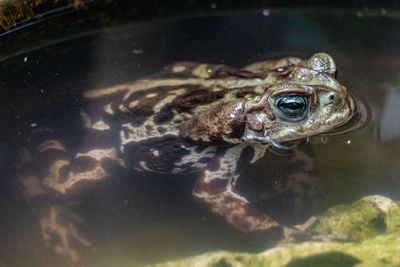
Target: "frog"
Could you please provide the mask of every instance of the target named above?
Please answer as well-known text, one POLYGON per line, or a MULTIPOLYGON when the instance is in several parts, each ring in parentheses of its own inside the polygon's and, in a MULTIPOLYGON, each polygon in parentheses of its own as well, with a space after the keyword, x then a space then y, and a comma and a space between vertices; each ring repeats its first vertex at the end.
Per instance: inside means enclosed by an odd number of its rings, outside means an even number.
POLYGON ((273 60, 266 60, 253 63, 241 68, 237 68, 222 64, 211 64, 192 62, 177 62, 150 76, 131 82, 83 92, 82 125, 85 133, 78 151, 69 151, 55 129, 39 127, 30 133, 25 145, 20 151, 17 175, 24 197, 35 210, 40 223, 42 237, 46 246, 66 255, 74 264, 81 260, 76 244, 94 251, 96 247, 77 230, 77 225, 83 222, 81 218, 68 211, 68 203, 76 202, 97 183, 113 178, 113 173, 120 168, 128 169, 133 172, 148 172, 158 174, 177 174, 194 173, 197 178, 192 193, 194 198, 208 206, 211 212, 219 215, 240 232, 274 232, 284 240, 294 241, 298 236, 305 236, 307 221, 304 225, 290 226, 282 225, 263 211, 258 210, 243 196, 235 190, 235 184, 245 168, 259 159, 272 148, 283 150, 291 149, 290 142, 327 132, 347 123, 353 116, 357 107, 355 99, 336 78, 336 63, 328 53, 319 52, 306 59, 291 56, 273 60))

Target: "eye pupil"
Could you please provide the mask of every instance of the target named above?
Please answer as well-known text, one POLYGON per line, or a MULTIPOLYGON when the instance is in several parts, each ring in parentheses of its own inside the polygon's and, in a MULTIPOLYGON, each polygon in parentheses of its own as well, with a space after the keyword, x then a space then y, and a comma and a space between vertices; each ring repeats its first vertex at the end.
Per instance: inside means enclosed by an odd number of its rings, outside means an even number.
POLYGON ((282 114, 286 117, 290 119, 299 119, 303 118, 306 113, 308 105, 308 100, 305 96, 299 95, 285 95, 278 98, 275 102, 276 106, 282 114))
POLYGON ((303 106, 302 103, 294 102, 284 102, 286 103, 282 103, 282 105, 283 107, 288 109, 295 110, 302 109, 303 106))

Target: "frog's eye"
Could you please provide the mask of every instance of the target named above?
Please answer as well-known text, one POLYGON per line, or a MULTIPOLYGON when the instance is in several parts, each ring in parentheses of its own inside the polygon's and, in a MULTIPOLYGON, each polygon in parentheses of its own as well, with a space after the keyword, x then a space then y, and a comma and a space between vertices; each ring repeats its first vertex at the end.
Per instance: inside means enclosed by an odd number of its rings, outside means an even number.
POLYGON ((277 108, 281 116, 290 121, 298 121, 302 119, 306 116, 308 110, 309 104, 309 100, 307 96, 296 94, 291 94, 287 95, 283 95, 276 99, 274 102, 275 107, 277 108))

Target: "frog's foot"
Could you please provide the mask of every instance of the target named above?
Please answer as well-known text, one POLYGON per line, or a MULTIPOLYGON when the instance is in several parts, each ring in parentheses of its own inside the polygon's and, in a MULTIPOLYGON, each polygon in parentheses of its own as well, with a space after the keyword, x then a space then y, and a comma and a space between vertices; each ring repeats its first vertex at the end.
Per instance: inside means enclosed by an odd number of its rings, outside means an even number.
POLYGON ((305 223, 300 225, 296 225, 292 227, 287 227, 283 226, 283 234, 284 242, 293 242, 301 240, 308 240, 312 239, 312 235, 306 231, 309 229, 317 222, 317 217, 313 216, 313 217, 309 218, 305 223))
POLYGON ((52 205, 50 208, 48 213, 40 217, 40 221, 43 239, 47 247, 55 251, 55 253, 69 257, 74 264, 80 261, 80 257, 76 248, 80 246, 88 249, 95 253, 97 250, 88 240, 78 233, 76 225, 79 224, 83 224, 83 220, 79 217, 57 206, 52 205))
POLYGON ((288 243, 289 243, 308 240, 312 239, 311 235, 305 231, 297 228, 295 227, 289 227, 283 226, 283 242, 288 243))
POLYGON ((283 227, 284 242, 290 242, 310 240, 326 242, 337 241, 348 241, 349 239, 347 235, 334 234, 318 235, 314 235, 309 231, 315 224, 318 220, 318 218, 312 215, 305 223, 300 225, 296 225, 292 227, 283 227))
POLYGON ((318 241, 326 242, 339 241, 346 242, 351 241, 351 240, 348 235, 338 234, 327 234, 323 235, 313 235, 312 238, 313 240, 318 241))

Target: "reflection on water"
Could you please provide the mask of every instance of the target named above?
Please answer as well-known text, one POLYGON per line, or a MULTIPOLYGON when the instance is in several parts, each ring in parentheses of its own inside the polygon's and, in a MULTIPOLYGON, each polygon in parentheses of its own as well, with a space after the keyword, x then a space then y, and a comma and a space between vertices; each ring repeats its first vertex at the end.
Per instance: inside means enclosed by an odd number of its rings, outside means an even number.
POLYGON ((377 122, 375 131, 376 137, 381 143, 388 143, 397 139, 400 134, 400 108, 399 104, 400 98, 400 85, 390 84, 385 83, 380 87, 383 89, 384 101, 384 105, 380 107, 378 106, 372 106, 374 116, 380 116, 376 120, 377 122), (379 112, 375 111, 379 109, 379 112))
MULTIPOLYGON (((300 148, 300 153, 285 155, 268 154, 245 171, 237 183, 237 189, 260 209, 286 224, 301 223, 310 215, 317 214, 335 204, 348 203, 368 194, 381 194, 396 199, 400 199, 399 134, 400 129, 399 110, 400 90, 398 76, 400 67, 399 52, 400 43, 399 34, 400 24, 396 18, 374 17, 358 17, 356 13, 311 15, 270 11, 269 16, 263 16, 262 12, 256 11, 240 14, 146 23, 55 45, 10 59, 0 66, 0 85, 5 93, 1 96, 0 167, 4 173, 0 189, 0 211, 3 216, 0 220, 0 266, 68 266, 67 262, 50 253, 44 248, 36 216, 23 200, 12 173, 15 155, 22 136, 30 129, 45 124, 51 124, 62 131, 71 150, 77 150, 81 139, 79 112, 82 106, 80 95, 82 91, 115 85, 147 76, 174 62, 183 60, 243 66, 249 63, 272 57, 290 55, 306 57, 317 51, 326 51, 335 58, 338 68, 338 78, 366 108, 369 118, 360 117, 356 129, 338 134, 313 137, 300 148), (313 185, 309 195, 303 197, 302 191, 293 192, 290 188, 301 188, 305 179, 313 185), (299 165, 294 158, 301 160, 299 165)), ((173 259, 212 250, 260 251, 268 245, 264 239, 237 231, 191 197, 195 175, 168 175, 134 174, 122 172, 118 181, 104 183, 84 197, 80 203, 71 203, 71 210, 85 218, 84 232, 96 245, 98 253, 83 252, 83 257, 89 266, 119 266, 126 264, 137 266, 173 259)))

